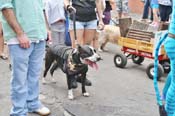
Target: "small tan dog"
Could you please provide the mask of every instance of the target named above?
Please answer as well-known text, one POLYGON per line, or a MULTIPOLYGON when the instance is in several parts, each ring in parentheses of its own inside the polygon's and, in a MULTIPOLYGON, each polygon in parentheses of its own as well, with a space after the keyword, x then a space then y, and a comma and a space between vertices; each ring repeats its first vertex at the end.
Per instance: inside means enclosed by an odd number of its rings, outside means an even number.
POLYGON ((99 46, 98 51, 105 51, 104 46, 105 48, 105 45, 109 42, 116 44, 117 44, 118 39, 120 36, 120 28, 118 26, 110 25, 105 25, 104 29, 101 31, 97 31, 96 37, 97 37, 99 42, 99 46))

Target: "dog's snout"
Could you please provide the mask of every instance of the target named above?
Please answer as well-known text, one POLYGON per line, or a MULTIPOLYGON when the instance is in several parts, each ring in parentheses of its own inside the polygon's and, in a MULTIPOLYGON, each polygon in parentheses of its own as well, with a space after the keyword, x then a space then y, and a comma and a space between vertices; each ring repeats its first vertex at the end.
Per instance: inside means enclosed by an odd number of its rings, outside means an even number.
POLYGON ((102 60, 102 58, 100 57, 98 57, 97 60, 98 61, 102 60))

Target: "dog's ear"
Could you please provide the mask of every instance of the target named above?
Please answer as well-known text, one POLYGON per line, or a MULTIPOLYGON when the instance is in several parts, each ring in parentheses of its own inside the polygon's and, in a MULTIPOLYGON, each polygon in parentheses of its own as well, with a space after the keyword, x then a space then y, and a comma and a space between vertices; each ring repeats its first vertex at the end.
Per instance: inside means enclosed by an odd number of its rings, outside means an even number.
POLYGON ((79 44, 77 44, 77 50, 80 52, 84 51, 83 50, 82 46, 79 44))

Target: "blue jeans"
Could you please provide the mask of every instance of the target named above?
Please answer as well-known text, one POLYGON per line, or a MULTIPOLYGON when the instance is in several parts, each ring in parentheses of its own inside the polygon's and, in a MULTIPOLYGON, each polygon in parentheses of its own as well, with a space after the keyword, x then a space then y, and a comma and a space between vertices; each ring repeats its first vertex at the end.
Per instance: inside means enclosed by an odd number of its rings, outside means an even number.
MULTIPOLYGON (((143 13, 142 19, 148 19, 150 6, 151 4, 150 5, 150 0, 145 0, 144 8, 143 13)), ((151 8, 151 13, 150 20, 153 20, 153 13, 151 8)))
POLYGON ((20 44, 9 45, 10 58, 12 65, 12 69, 11 88, 11 93, 12 107, 11 111, 10 116, 26 116, 27 114, 27 112, 32 112, 42 106, 38 98, 39 96, 39 79, 42 67, 44 54, 45 52, 45 41, 41 41, 38 43, 31 43, 31 44, 30 48, 26 49, 21 48, 19 45, 20 44))

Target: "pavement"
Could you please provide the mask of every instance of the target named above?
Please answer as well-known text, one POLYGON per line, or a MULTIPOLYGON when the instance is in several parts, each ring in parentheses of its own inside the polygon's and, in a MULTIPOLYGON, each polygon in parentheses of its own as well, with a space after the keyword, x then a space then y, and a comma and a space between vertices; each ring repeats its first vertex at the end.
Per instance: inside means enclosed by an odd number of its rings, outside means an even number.
MULTIPOLYGON (((134 64, 130 61, 128 61, 127 66, 123 69, 115 67, 113 60, 115 53, 120 52, 120 47, 115 44, 107 44, 108 52, 100 53, 103 59, 103 60, 98 63, 99 67, 97 71, 90 68, 87 77, 90 81, 91 80, 93 85, 91 87, 87 87, 88 92, 90 93, 90 97, 83 97, 81 93, 81 85, 76 89, 74 91, 75 100, 68 100, 67 95, 67 86, 66 81, 65 74, 59 70, 55 71, 54 76, 56 83, 52 83, 51 80, 49 73, 46 78, 48 83, 45 85, 43 85, 40 80, 40 97, 39 97, 43 104, 47 106, 51 111, 51 116, 158 116, 158 108, 156 104, 156 100, 153 85, 153 81, 148 78, 145 72, 147 65, 153 61, 149 59, 145 60, 142 65, 138 65, 134 64)), ((11 106, 10 97, 10 80, 11 72, 8 67, 9 65, 8 61, 0 60, 0 116, 9 116, 11 106)), ((160 89, 162 89, 165 80, 166 74, 159 83, 160 89)), ((39 116, 29 112, 28 116, 39 116)))

